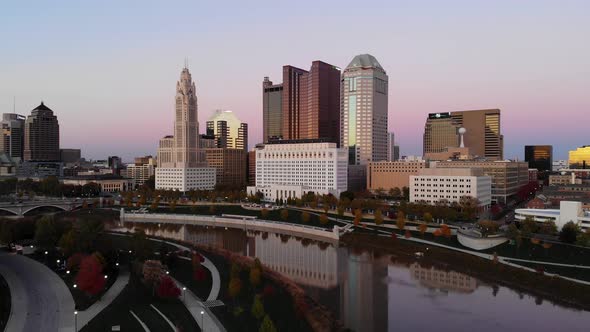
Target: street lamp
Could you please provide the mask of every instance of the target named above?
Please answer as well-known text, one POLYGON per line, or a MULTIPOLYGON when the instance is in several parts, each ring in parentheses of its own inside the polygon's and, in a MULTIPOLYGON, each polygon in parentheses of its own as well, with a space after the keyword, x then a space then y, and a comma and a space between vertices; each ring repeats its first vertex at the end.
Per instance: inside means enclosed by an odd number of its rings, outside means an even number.
POLYGON ((182 288, 183 294, 183 302, 186 303, 185 298, 186 291, 186 287, 184 287, 182 288))
POLYGON ((68 270, 67 269, 66 274, 70 274, 70 270, 68 270))
POLYGON ((77 284, 75 284, 74 283, 73 288, 77 288, 77 284))
POLYGON ((74 311, 75 321, 75 332, 79 331, 77 329, 77 319, 78 311, 74 311))
POLYGON ((201 316, 201 327, 202 331, 205 331, 204 326, 204 311, 202 311, 200 312, 201 316))

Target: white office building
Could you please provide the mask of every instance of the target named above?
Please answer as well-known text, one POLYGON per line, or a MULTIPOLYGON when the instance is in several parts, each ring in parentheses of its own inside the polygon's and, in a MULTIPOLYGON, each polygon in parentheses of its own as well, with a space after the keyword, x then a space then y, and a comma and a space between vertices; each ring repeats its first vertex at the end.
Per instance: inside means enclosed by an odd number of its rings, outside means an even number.
POLYGON ((490 176, 483 175, 483 171, 479 169, 456 168, 452 169, 427 168, 419 170, 418 175, 410 176, 410 202, 416 202, 423 201, 429 204, 433 204, 444 199, 450 203, 455 202, 459 202, 462 197, 467 196, 474 197, 479 201, 480 207, 487 209, 491 204, 491 186, 492 180, 490 176))
POLYGON ((156 162, 153 158, 149 158, 148 163, 142 164, 129 164, 126 168, 125 175, 130 178, 134 179, 136 186, 142 186, 150 177, 155 175, 156 162))
POLYGON ((534 221, 541 223, 552 221, 554 222, 559 230, 567 223, 571 221, 578 225, 583 232, 590 228, 590 212, 584 211, 582 208, 582 202, 568 201, 560 201, 560 209, 515 209, 515 219, 521 221, 525 220, 528 217, 533 218, 534 221))
POLYGON ((247 188, 248 194, 252 195, 261 192, 264 196, 264 201, 275 201, 276 199, 299 198, 307 192, 313 192, 317 194, 332 194, 338 197, 340 193, 347 190, 347 150, 338 148, 336 143, 287 143, 268 144, 256 149, 256 184, 247 188))

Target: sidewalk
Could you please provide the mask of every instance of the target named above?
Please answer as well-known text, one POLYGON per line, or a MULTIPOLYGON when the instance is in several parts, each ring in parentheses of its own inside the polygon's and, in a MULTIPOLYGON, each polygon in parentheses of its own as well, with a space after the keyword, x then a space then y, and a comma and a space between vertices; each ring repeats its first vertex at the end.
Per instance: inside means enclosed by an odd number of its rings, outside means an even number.
POLYGON ((128 271, 121 270, 115 282, 100 299, 87 309, 83 311, 78 311, 77 323, 79 331, 86 325, 103 310, 118 296, 128 283, 130 275, 128 271))
MULTIPOLYGON (((27 293, 21 280, 12 270, 0 264, 0 275, 2 275, 6 281, 10 290, 11 302, 11 310, 5 330, 6 331, 23 331, 26 322, 27 304, 27 293)), ((4 259, 3 254, 0 254, 0 258, 4 259)))
MULTIPOLYGON (((208 307, 204 306, 202 301, 192 292, 187 288, 183 291, 182 291, 180 299, 182 300, 189 311, 201 329, 201 331, 214 332, 227 332, 223 326, 215 316, 209 309, 208 307)), ((186 287, 175 279, 173 279, 176 283, 179 288, 182 289, 186 287)))

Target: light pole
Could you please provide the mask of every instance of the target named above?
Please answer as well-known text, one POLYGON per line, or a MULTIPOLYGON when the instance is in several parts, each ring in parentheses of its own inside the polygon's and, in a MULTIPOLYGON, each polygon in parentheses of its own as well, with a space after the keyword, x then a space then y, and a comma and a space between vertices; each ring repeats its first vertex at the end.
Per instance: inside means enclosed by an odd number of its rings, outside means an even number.
POLYGON ((186 287, 184 287, 182 288, 183 294, 183 302, 186 303, 185 298, 186 291, 186 287))
POLYGON ((201 316, 201 327, 202 331, 205 331, 204 324, 204 312, 203 310, 200 312, 201 316))
POLYGON ((78 311, 74 311, 75 323, 75 330, 73 331, 77 332, 78 331, 77 328, 77 319, 78 311))

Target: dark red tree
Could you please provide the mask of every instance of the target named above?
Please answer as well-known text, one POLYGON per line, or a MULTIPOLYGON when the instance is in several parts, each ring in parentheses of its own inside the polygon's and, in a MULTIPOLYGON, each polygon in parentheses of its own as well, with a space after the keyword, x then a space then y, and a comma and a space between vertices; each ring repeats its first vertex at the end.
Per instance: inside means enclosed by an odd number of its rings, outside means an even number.
POLYGON ((160 280, 156 293, 160 298, 176 298, 180 296, 181 292, 174 281, 168 276, 163 276, 160 280))
POLYGON ((95 255, 90 255, 83 258, 80 264, 80 268, 78 273, 76 277, 76 282, 80 290, 81 290, 90 295, 95 295, 99 293, 105 286, 106 280, 102 272, 103 268, 95 255))

